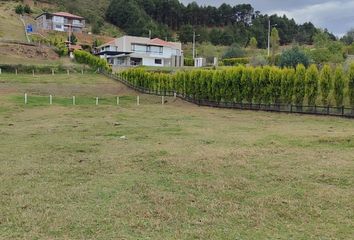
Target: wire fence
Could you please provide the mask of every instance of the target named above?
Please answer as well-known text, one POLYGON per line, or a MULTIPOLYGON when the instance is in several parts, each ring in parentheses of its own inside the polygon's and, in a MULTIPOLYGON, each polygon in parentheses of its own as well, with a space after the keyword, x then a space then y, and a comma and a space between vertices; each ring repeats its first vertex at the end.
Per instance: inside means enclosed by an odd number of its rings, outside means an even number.
POLYGON ((137 86, 126 80, 121 78, 114 74, 110 73, 103 72, 101 73, 110 78, 120 82, 137 91, 142 93, 161 96, 172 96, 177 97, 188 102, 195 104, 199 106, 204 106, 218 108, 261 111, 275 112, 288 113, 307 114, 316 115, 333 116, 349 118, 354 118, 354 108, 341 107, 323 106, 308 106, 304 105, 282 104, 267 104, 247 103, 243 103, 220 101, 221 102, 216 101, 201 99, 197 99, 191 96, 179 93, 175 91, 164 91, 154 90, 149 88, 145 88, 137 86))

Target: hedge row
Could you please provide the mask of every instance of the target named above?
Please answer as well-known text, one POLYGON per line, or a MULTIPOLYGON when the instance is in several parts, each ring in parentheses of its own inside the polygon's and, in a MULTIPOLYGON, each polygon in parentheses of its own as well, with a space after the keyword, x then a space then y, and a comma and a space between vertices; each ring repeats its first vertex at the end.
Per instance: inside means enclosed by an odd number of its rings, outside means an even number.
POLYGON ((56 73, 66 73, 67 71, 81 73, 82 70, 89 71, 89 69, 85 69, 84 70, 82 66, 73 66, 53 65, 25 65, 17 64, 13 65, 7 64, 0 64, 0 68, 3 73, 16 73, 16 69, 19 74, 25 73, 29 74, 33 72, 33 71, 37 74, 51 74, 53 69, 56 73))
POLYGON ((141 87, 155 91, 174 91, 180 94, 202 100, 222 101, 239 103, 243 102, 252 103, 276 104, 278 103, 302 105, 305 104, 314 105, 320 102, 324 105, 331 105, 342 106, 345 102, 349 102, 354 109, 354 63, 346 75, 343 68, 339 66, 335 69, 331 69, 328 65, 324 66, 320 72, 314 64, 307 69, 302 65, 298 65, 296 69, 272 67, 248 67, 240 66, 229 69, 221 70, 203 70, 181 71, 174 74, 157 73, 147 72, 141 69, 132 69, 119 73, 119 76, 130 82, 136 86, 141 87))
POLYGON ((194 62, 193 58, 184 58, 184 66, 194 66, 194 62))
POLYGON ((105 59, 102 59, 93 55, 88 52, 81 50, 75 50, 74 53, 75 60, 79 63, 83 64, 87 64, 92 67, 96 69, 99 69, 107 71, 111 71, 111 69, 108 63, 105 59))
POLYGON ((231 66, 246 65, 250 63, 250 59, 248 58, 230 58, 228 59, 223 59, 222 62, 224 66, 231 66))

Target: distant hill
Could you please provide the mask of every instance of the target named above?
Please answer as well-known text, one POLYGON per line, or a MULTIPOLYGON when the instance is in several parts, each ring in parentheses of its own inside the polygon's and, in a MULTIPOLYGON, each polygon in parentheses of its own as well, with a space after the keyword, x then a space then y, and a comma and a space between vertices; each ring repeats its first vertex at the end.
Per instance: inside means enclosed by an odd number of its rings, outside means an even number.
MULTIPOLYGON (((197 42, 210 42, 215 45, 230 45, 236 43, 242 46, 246 45, 251 37, 255 37, 258 42, 258 47, 265 48, 267 44, 268 19, 270 19, 272 24, 276 24, 279 32, 281 44, 289 44, 293 42, 297 42, 301 44, 312 44, 312 39, 318 30, 312 23, 297 24, 294 20, 284 16, 278 16, 274 15, 270 16, 263 14, 255 9, 249 4, 241 4, 233 6, 227 4, 223 4, 219 7, 209 6, 201 6, 194 2, 186 5, 177 0, 97 0, 93 1, 81 0, 37 0, 36 2, 43 2, 55 4, 59 9, 84 16, 92 26, 93 32, 98 33, 105 32, 111 26, 110 23, 118 27, 128 34, 139 36, 149 36, 150 32, 153 37, 157 37, 171 39, 177 38, 183 42, 191 42, 193 30, 197 31, 197 42)), ((331 38, 335 38, 332 34, 328 33, 331 38)))
MULTIPOLYGON (((236 43, 241 46, 246 46, 251 38, 255 36, 259 48, 266 48, 267 44, 268 20, 270 19, 272 25, 276 25, 280 38, 280 44, 285 45, 295 42, 302 44, 312 44, 314 35, 320 30, 311 23, 297 24, 294 20, 287 17, 274 15, 270 16, 263 14, 255 9, 249 4, 241 4, 233 6, 227 4, 223 4, 219 7, 209 6, 201 6, 194 2, 186 5, 177 0, 97 0, 93 1, 81 0, 22 0, 34 7, 36 14, 45 11, 66 11, 83 16, 87 21, 91 28, 93 33, 106 35, 114 37, 126 34, 141 36, 148 36, 157 37, 170 40, 179 40, 185 43, 192 41, 193 30, 197 35, 196 42, 209 42, 215 45, 231 45, 236 43)), ((332 39, 336 36, 327 32, 332 39)))

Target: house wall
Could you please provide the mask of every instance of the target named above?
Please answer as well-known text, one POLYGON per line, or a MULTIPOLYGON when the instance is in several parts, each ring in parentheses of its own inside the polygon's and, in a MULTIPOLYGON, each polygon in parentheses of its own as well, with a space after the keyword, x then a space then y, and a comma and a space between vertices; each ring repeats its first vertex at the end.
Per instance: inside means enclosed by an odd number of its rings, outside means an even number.
POLYGON ((58 16, 53 16, 44 14, 41 16, 39 16, 36 20, 37 29, 49 30, 53 30, 57 31, 66 32, 68 31, 68 27, 64 25, 67 24, 71 24, 72 26, 72 31, 75 32, 81 33, 83 28, 85 27, 85 20, 83 20, 69 19, 64 17, 58 16))

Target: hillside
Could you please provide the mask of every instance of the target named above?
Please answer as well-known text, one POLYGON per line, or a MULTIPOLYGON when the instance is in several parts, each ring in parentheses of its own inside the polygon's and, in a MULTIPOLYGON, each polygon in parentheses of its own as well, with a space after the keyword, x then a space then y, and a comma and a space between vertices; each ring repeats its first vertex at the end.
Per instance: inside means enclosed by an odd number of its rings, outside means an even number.
MULTIPOLYGON (((56 10, 65 11, 84 16, 92 27, 92 32, 113 36, 117 36, 121 35, 123 30, 127 34, 139 36, 148 36, 150 30, 153 37, 167 38, 173 40, 177 39, 184 43, 191 42, 191 35, 194 29, 197 33, 197 42, 210 42, 214 45, 230 45, 237 43, 242 46, 246 45, 251 37, 256 37, 259 48, 266 48, 267 42, 268 18, 273 24, 277 24, 277 28, 279 32, 281 45, 289 44, 295 41, 301 44, 312 44, 314 35, 319 31, 312 23, 297 24, 294 20, 284 16, 279 16, 275 15, 269 16, 258 11, 249 4, 241 4, 235 5, 223 4, 219 7, 209 6, 203 6, 193 3, 186 5, 177 0, 99 0, 95 1, 75 0, 39 0, 35 2, 29 1, 24 2, 31 2, 35 5, 40 5, 44 3, 50 3, 51 8, 56 10)), ((41 7, 42 12, 48 9, 45 7, 41 7)), ((331 38, 335 38, 332 34, 328 33, 331 38)))
POLYGON ((26 39, 24 29, 24 27, 18 15, 16 14, 15 13, 13 9, 15 8, 16 3, 11 1, 0 1, 0 39, 25 41, 26 39))

